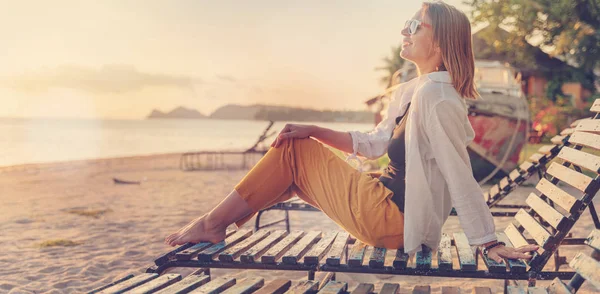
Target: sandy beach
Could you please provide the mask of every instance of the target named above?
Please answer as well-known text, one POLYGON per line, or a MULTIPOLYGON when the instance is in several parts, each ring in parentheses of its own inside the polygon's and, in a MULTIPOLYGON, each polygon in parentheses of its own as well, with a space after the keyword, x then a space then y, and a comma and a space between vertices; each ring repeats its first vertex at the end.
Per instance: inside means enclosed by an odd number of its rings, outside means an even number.
MULTIPOLYGON (((157 257, 171 248, 162 243, 165 236, 216 205, 245 174, 247 170, 183 172, 179 170, 179 154, 80 161, 49 164, 37 164, 0 168, 0 189, 1 193, 0 226, 0 293, 78 293, 95 288, 130 273, 138 274, 157 257), (140 185, 118 185, 113 183, 113 177, 126 180, 141 181, 140 185)), ((351 290, 360 282, 374 282, 378 291, 383 283, 401 283, 400 293, 410 293, 415 285, 431 285, 433 293, 439 293, 442 286, 459 286, 468 294, 474 286, 492 287, 494 293, 502 293, 503 281, 498 280, 400 276, 380 276, 360 274, 338 274, 337 280, 348 282, 351 290)), ((338 226, 321 213, 295 212, 291 214, 292 229, 315 230, 339 230, 338 226)), ((214 276, 232 274, 242 278, 251 274, 264 277, 267 281, 283 277, 297 280, 306 278, 305 272, 269 272, 233 270, 212 270, 214 276)), ((593 221, 587 211, 580 219, 573 230, 574 237, 586 237, 593 228, 593 221)), ((514 192, 504 203, 524 204, 533 187, 529 185, 514 192)), ((579 251, 591 252, 586 246, 563 246, 560 252, 570 260, 579 251)), ((443 230, 450 233, 461 229, 457 217, 450 217, 443 230)), ((495 218, 497 230, 502 230, 511 218, 495 218)), ((596 290, 586 283, 579 293, 592 293, 596 290)), ((279 217, 279 213, 266 214, 265 221, 279 217)), ((547 286, 550 281, 539 281, 538 286, 547 286)), ((179 269, 175 272, 190 273, 190 269, 179 269)), ((551 260, 546 269, 554 268, 551 260)), ((458 261, 454 255, 455 269, 458 261)), ((318 272, 317 279, 324 274, 318 272)), ((594 202, 600 204, 598 197, 594 202)))

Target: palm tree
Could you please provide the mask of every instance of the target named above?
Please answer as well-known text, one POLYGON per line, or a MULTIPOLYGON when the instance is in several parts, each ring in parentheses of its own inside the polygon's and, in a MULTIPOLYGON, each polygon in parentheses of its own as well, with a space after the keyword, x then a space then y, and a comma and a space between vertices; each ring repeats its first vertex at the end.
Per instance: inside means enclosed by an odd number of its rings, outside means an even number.
POLYGON ((400 53, 402 49, 400 45, 396 47, 392 47, 391 50, 392 55, 388 57, 382 58, 384 65, 380 67, 376 67, 375 70, 379 71, 383 71, 387 74, 381 77, 380 82, 388 88, 398 82, 396 78, 397 78, 397 72, 403 67, 405 60, 400 57, 400 53))

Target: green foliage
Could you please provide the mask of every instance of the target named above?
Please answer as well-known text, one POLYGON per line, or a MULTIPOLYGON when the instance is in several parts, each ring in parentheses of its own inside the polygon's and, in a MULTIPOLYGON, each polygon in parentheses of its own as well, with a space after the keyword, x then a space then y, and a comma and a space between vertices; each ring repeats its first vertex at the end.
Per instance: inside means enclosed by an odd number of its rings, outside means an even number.
POLYGON ((544 141, 549 143, 549 139, 556 135, 561 131, 569 127, 572 122, 578 119, 589 117, 592 115, 589 110, 594 100, 591 98, 581 110, 573 106, 568 97, 558 96, 556 102, 544 97, 528 97, 530 104, 530 116, 532 119, 532 128, 536 130, 541 130, 546 133, 544 141))
POLYGON ((375 68, 378 71, 382 71, 387 74, 381 78, 380 81, 383 84, 388 88, 394 84, 393 78, 395 73, 403 67, 405 60, 400 57, 402 49, 400 45, 399 46, 391 48, 391 56, 382 58, 384 64, 383 66, 375 68))
POLYGON ((504 27, 509 32, 507 36, 490 35, 485 38, 497 51, 505 53, 522 64, 539 69, 539 64, 536 64, 536 52, 539 48, 529 45, 526 40, 538 43, 539 46, 551 51, 551 55, 558 56, 565 60, 572 60, 577 64, 576 68, 557 68, 551 67, 543 70, 549 80, 548 96, 554 100, 557 96, 562 94, 560 90, 562 83, 573 81, 580 82, 585 88, 593 90, 594 69, 600 69, 600 0, 469 0, 463 2, 473 7, 471 18, 474 24, 489 24, 491 28, 504 27))

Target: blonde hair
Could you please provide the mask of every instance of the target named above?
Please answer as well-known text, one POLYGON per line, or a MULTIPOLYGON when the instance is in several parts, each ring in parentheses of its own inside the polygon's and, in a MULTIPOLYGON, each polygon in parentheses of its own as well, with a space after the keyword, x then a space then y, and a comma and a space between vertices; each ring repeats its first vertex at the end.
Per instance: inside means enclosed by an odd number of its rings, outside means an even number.
POLYGON ((452 6, 440 1, 423 3, 423 16, 427 15, 432 20, 433 34, 433 42, 440 47, 443 65, 442 65, 449 73, 451 77, 453 86, 462 97, 472 99, 476 99, 480 96, 476 89, 474 81, 474 73, 475 69, 472 45, 471 26, 467 17, 464 13, 452 6))

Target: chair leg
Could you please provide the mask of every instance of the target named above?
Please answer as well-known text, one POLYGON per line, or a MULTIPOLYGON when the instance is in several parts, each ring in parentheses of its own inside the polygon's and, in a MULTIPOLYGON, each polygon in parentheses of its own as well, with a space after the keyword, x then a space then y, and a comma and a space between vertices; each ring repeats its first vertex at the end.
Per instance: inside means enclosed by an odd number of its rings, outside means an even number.
POLYGON ((257 231, 261 228, 260 225, 260 220, 261 216, 264 211, 262 210, 260 210, 257 214, 255 222, 255 229, 253 230, 257 231))
POLYGON ((555 271, 558 271, 560 267, 561 263, 560 265, 560 257, 558 253, 558 248, 553 255, 554 255, 555 269, 555 271))
POLYGON ((285 214, 286 228, 287 232, 290 233, 290 227, 289 214, 288 210, 285 210, 285 214))
POLYGON ((593 202, 590 202, 589 206, 588 207, 589 210, 595 225, 596 230, 597 229, 600 229, 600 221, 598 217, 597 212, 594 206, 593 202))

